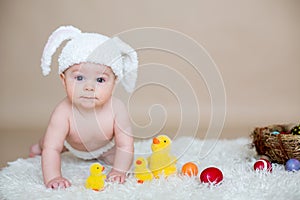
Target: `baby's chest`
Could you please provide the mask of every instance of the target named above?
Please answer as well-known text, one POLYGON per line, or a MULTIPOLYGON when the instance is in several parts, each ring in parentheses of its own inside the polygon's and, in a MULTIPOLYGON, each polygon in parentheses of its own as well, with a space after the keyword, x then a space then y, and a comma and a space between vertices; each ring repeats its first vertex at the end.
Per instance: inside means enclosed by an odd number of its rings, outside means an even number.
POLYGON ((108 140, 112 138, 114 131, 114 119, 112 116, 100 117, 89 118, 75 117, 75 116, 71 118, 70 123, 69 137, 75 142, 76 140, 80 141, 85 140, 85 141, 96 140, 108 140))

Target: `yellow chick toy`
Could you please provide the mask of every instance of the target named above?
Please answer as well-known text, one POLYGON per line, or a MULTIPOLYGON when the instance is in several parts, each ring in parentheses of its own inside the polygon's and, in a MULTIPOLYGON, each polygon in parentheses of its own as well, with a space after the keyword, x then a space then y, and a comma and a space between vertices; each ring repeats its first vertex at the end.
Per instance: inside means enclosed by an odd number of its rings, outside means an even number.
POLYGON ((106 178, 106 175, 102 173, 104 170, 105 169, 101 164, 97 163, 93 163, 90 167, 90 176, 86 179, 86 183, 85 187, 88 189, 93 189, 91 190, 99 191, 103 190, 105 182, 104 182, 106 178))
POLYGON ((168 136, 164 135, 158 135, 160 136, 154 138, 151 147, 152 151, 152 155, 148 158, 149 166, 149 168, 152 172, 155 178, 159 178, 160 175, 164 174, 165 177, 176 173, 177 171, 176 165, 177 159, 176 157, 171 155, 170 153, 171 147, 171 140, 168 136))
POLYGON ((135 166, 134 175, 137 180, 138 183, 143 183, 145 181, 149 181, 153 179, 153 175, 151 171, 147 168, 148 163, 147 160, 142 157, 138 157, 135 162, 135 166))

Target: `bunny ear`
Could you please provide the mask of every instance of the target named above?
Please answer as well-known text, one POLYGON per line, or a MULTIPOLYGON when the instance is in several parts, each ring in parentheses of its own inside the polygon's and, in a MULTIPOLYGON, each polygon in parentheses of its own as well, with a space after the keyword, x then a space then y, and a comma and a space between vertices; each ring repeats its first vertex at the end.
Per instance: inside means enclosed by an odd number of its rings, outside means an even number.
POLYGON ((131 47, 127 44, 117 37, 114 37, 113 39, 118 46, 119 49, 121 53, 122 58, 122 62, 123 66, 122 71, 123 77, 121 81, 124 87, 128 92, 132 92, 134 89, 137 77, 138 59, 136 51, 131 47))
POLYGON ((49 74, 51 70, 50 68, 52 57, 56 50, 61 44, 64 40, 71 39, 75 37, 82 32, 78 29, 72 26, 61 26, 52 33, 49 38, 47 43, 44 48, 43 54, 41 60, 41 66, 43 75, 45 76, 49 74))

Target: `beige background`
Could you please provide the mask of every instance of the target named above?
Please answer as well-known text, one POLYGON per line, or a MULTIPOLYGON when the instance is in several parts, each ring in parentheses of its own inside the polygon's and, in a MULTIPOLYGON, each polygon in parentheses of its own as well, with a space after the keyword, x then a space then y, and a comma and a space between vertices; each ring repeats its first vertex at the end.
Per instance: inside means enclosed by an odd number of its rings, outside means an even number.
MULTIPOLYGON (((224 82, 227 99, 227 109, 225 125, 220 137, 227 138, 247 137, 253 127, 276 123, 298 123, 300 110, 300 64, 300 0, 236 0, 220 1, 216 0, 204 1, 133 1, 59 0, 46 1, 40 0, 0 0, 0 75, 1 108, 0 121, 0 166, 19 157, 27 157, 28 147, 44 133, 52 108, 65 96, 57 75, 57 62, 54 62, 52 74, 44 79, 39 66, 43 48, 51 32, 61 25, 73 25, 86 32, 97 32, 110 36, 135 28, 150 27, 163 27, 180 32, 192 38, 204 47, 217 65, 224 82)), ((182 104, 166 87, 150 86, 136 92, 129 102, 132 121, 145 128, 135 126, 135 135, 150 137, 157 132, 180 136, 189 135, 195 131, 193 125, 198 115, 191 114, 185 120, 181 119, 181 108, 188 113, 195 113, 195 104, 182 104), (160 104, 165 110, 165 115, 159 107, 150 107, 155 104, 160 104), (178 131, 180 122, 186 127, 183 131, 178 131)), ((210 96, 202 79, 195 76, 189 65, 177 56, 165 52, 153 50, 139 50, 140 65, 145 66, 158 63, 176 70, 188 80, 197 94, 197 99, 200 110, 200 127, 196 131, 197 137, 204 138, 211 114, 210 96)), ((148 74, 144 67, 140 72, 138 83, 142 83, 144 78, 155 76, 155 72, 148 74)), ((115 95, 123 97, 123 90, 118 88, 115 95)), ((180 80, 177 87, 181 89, 180 80)), ((187 96, 191 94, 187 90, 187 96)))

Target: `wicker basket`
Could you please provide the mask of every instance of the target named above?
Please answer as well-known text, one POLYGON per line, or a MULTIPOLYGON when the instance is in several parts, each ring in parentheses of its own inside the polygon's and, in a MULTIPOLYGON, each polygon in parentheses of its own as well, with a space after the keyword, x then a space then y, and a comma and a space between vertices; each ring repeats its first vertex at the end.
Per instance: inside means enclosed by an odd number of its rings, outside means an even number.
POLYGON ((272 134, 273 131, 284 132, 290 132, 290 125, 271 125, 271 126, 259 128, 255 128, 251 134, 253 141, 253 146, 255 146, 256 150, 259 155, 264 155, 269 157, 271 162, 275 162, 277 163, 284 164, 288 159, 293 158, 300 160, 300 136, 296 135, 288 134, 272 134))

